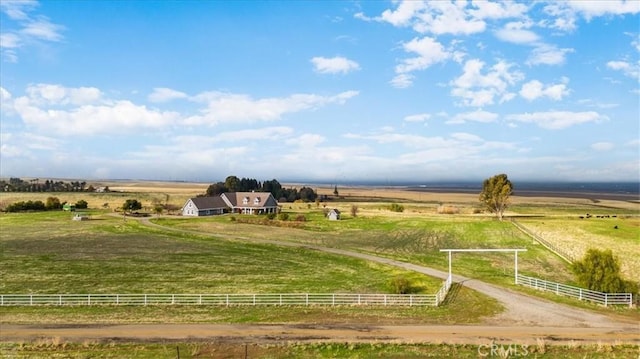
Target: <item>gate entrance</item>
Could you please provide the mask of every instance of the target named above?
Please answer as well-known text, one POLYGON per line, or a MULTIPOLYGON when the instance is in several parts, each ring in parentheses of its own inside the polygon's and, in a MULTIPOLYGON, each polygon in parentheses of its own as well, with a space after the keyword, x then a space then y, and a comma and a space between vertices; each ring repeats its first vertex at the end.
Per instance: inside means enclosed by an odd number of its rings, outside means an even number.
POLYGON ((524 249, 441 249, 440 252, 448 252, 448 275, 451 280, 452 276, 452 253, 455 252, 514 252, 514 272, 515 284, 518 284, 518 252, 523 252, 528 250, 524 249))

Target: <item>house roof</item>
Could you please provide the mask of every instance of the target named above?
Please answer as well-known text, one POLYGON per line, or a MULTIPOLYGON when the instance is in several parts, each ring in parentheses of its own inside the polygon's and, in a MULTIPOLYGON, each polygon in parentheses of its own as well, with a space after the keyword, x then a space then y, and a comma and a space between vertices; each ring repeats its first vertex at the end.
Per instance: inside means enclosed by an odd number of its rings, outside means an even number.
POLYGON ((277 206, 277 203, 270 192, 227 192, 220 195, 225 198, 226 198, 228 206, 230 203, 231 207, 273 207, 277 206))
POLYGON ((227 208, 227 204, 218 195, 213 197, 199 197, 191 198, 191 200, 198 209, 199 210, 214 209, 223 208, 227 208))

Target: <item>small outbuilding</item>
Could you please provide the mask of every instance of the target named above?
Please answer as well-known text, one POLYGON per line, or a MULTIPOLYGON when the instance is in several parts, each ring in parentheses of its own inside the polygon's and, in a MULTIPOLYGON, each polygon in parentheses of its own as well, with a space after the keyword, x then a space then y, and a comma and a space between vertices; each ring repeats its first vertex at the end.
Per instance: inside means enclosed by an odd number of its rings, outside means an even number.
POLYGON ((337 209, 332 209, 328 212, 327 216, 329 220, 340 220, 340 211, 337 209))

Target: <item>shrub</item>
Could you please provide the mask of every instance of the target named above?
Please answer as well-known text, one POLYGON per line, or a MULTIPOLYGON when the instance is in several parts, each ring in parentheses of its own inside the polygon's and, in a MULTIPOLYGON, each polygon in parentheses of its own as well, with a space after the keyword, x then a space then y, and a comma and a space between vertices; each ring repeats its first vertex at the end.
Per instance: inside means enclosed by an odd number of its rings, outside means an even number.
POLYGON ((231 216, 230 219, 231 222, 235 222, 236 220, 235 216, 231 216))
POLYGON ((638 289, 637 283, 625 280, 621 277, 619 261, 610 249, 602 250, 589 248, 582 260, 573 263, 572 269, 580 285, 584 286, 591 290, 610 293, 617 293, 626 292, 637 293, 638 289))
POLYGON ((390 283, 393 293, 398 294, 406 294, 410 293, 412 289, 410 281, 405 277, 403 276, 398 276, 394 278, 393 278, 390 283))
POLYGON ((267 215, 267 219, 272 220, 274 220, 276 217, 276 213, 268 213, 267 215))
POLYGON ((87 209, 88 207, 88 202, 84 200, 81 199, 76 202, 75 207, 77 209, 87 209))
POLYGON ((289 218, 289 214, 287 213, 281 213, 278 215, 278 219, 282 221, 287 221, 289 218))
POLYGON ((295 221, 300 222, 305 222, 307 220, 305 216, 306 215, 300 214, 296 216, 295 221))
POLYGON ((350 209, 351 216, 353 217, 357 217, 358 210, 358 206, 354 205, 352 205, 350 209))
POLYGON ((394 203, 390 205, 389 210, 393 212, 403 212, 404 210, 404 206, 401 205, 396 203, 394 203))

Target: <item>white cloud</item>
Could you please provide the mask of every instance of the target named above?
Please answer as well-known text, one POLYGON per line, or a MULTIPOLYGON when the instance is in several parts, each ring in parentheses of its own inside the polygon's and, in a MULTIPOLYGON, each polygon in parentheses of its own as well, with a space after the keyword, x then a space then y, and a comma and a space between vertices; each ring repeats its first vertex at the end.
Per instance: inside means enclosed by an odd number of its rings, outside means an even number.
POLYGON ((129 101, 108 101, 97 104, 85 104, 95 100, 96 91, 91 88, 65 88, 53 85, 40 87, 29 87, 28 96, 17 97, 13 102, 15 111, 25 124, 40 131, 64 136, 79 135, 90 135, 112 133, 124 133, 143 128, 150 129, 159 129, 170 125, 178 118, 178 114, 174 112, 162 112, 148 109, 144 106, 135 105, 129 101), (53 107, 58 105, 67 105, 63 108, 53 107))
POLYGON ((472 122, 487 123, 494 122, 498 119, 499 115, 498 114, 482 110, 477 110, 471 112, 461 113, 456 115, 449 120, 444 123, 449 124, 462 124, 468 122, 472 122))
POLYGON ((640 60, 635 64, 630 62, 622 61, 607 61, 607 67, 613 70, 617 71, 621 71, 624 75, 635 79, 640 81, 640 60))
POLYGON ((20 31, 21 34, 25 35, 30 38, 35 39, 56 42, 60 41, 63 37, 61 32, 64 28, 63 26, 52 23, 46 18, 41 17, 36 20, 28 22, 24 26, 20 31))
POLYGON ((4 21, 2 31, 0 34, 0 47, 3 61, 16 63, 18 60, 18 50, 30 44, 42 42, 58 42, 63 39, 62 32, 64 28, 63 26, 53 23, 46 17, 32 14, 38 5, 38 1, 24 0, 4 0, 0 2, 0 10, 7 15, 8 19, 4 21), (11 28, 11 31, 4 30, 11 28))
POLYGON ((424 37, 421 39, 415 38, 408 42, 403 44, 403 47, 406 52, 417 54, 419 56, 403 60, 401 64, 396 66, 396 73, 400 74, 425 69, 437 63, 442 62, 452 57, 451 52, 445 50, 444 46, 433 38, 429 37, 424 37))
POLYGON ((29 96, 29 101, 35 104, 50 105, 79 105, 95 103, 103 96, 100 90, 94 87, 87 87, 69 88, 53 84, 37 84, 27 87, 26 92, 29 96))
POLYGON ((640 2, 636 0, 592 0, 588 1, 580 0, 570 0, 565 3, 568 7, 581 14, 588 20, 594 17, 609 15, 613 15, 636 14, 640 13, 640 2))
POLYGON ((303 134, 303 135, 286 140, 285 143, 288 145, 300 147, 308 147, 313 148, 321 144, 327 139, 323 136, 316 134, 303 134))
POLYGON ((424 122, 431 118, 431 115, 427 113, 422 113, 420 114, 415 114, 404 117, 404 121, 407 122, 424 122))
POLYGON ((10 19, 15 20, 23 20, 28 19, 28 13, 34 10, 38 6, 38 2, 35 0, 4 0, 0 2, 0 11, 6 14, 10 19))
POLYGON ((332 58, 318 57, 311 58, 311 62, 314 66, 314 71, 324 74, 346 74, 350 72, 355 71, 360 69, 359 63, 341 56, 337 56, 332 58))
POLYGON ((186 98, 189 97, 185 93, 168 88, 154 88, 152 93, 148 95, 148 100, 155 103, 166 102, 176 99, 186 98))
POLYGON ((576 125, 585 123, 607 121, 608 117, 592 111, 584 112, 558 111, 549 111, 547 112, 541 112, 507 115, 505 119, 513 121, 528 123, 533 123, 542 128, 556 130, 567 128, 576 125))
POLYGON ((528 82, 523 85, 519 93, 522 97, 529 101, 532 101, 542 97, 546 97, 552 100, 558 101, 562 99, 564 96, 568 96, 570 92, 566 85, 568 79, 564 78, 563 83, 550 85, 545 85, 537 80, 533 80, 528 82))
POLYGON ((348 91, 332 96, 323 96, 312 94, 296 94, 282 98, 270 98, 254 99, 249 95, 218 92, 202 92, 191 99, 207 106, 200 115, 192 116, 185 119, 185 124, 192 125, 215 125, 227 122, 237 122, 269 121, 279 119, 285 114, 318 108, 330 104, 343 104, 351 98, 358 95, 358 91, 348 91))
POLYGON ((570 48, 558 48, 554 45, 544 44, 537 44, 537 47, 533 49, 529 57, 526 62, 529 65, 561 65, 565 63, 566 59, 566 54, 573 52, 574 50, 570 48))
POLYGON ((471 0, 472 6, 476 8, 469 11, 475 17, 483 19, 493 19, 516 18, 524 16, 528 10, 528 6, 522 3, 518 3, 514 1, 500 2, 471 0))
POLYGON ((517 44, 528 44, 536 42, 539 40, 539 36, 534 32, 526 29, 531 28, 532 24, 529 20, 528 22, 511 22, 507 23, 504 27, 496 31, 495 34, 500 40, 517 44))
POLYGON ((386 22, 396 27, 410 27, 418 33, 431 33, 436 35, 449 34, 459 35, 464 34, 472 34, 485 31, 486 27, 485 19, 493 19, 518 18, 524 16, 528 9, 527 5, 514 2, 464 1, 424 1, 406 0, 396 2, 397 8, 384 10, 379 17, 368 17, 361 13, 356 14, 355 17, 366 21, 377 21, 386 22))
POLYGON ((404 74, 399 74, 395 76, 394 77, 389 83, 394 87, 397 88, 406 88, 410 87, 413 83, 414 76, 410 74, 402 73, 404 74))
POLYGON ((3 33, 1 34, 0 35, 0 48, 6 49, 7 48, 17 48, 21 46, 22 46, 22 40, 20 36, 14 33, 3 33))
POLYGON ((510 70, 513 65, 503 61, 499 61, 494 65, 484 74, 482 73, 485 63, 477 59, 472 59, 467 61, 464 65, 463 70, 463 74, 451 82, 452 87, 451 94, 455 97, 460 97, 464 106, 482 107, 482 106, 494 104, 494 97, 500 97, 501 102, 507 101, 513 98, 508 89, 524 78, 523 74, 516 70, 510 70))
POLYGON ((593 143, 591 146, 591 148, 597 151, 607 151, 611 150, 616 146, 612 143, 608 142, 596 142, 598 143, 593 143))

